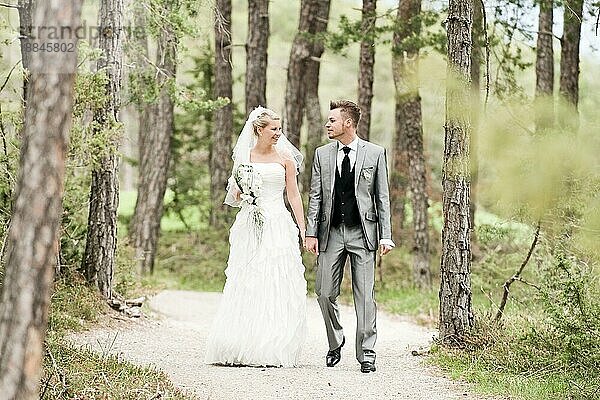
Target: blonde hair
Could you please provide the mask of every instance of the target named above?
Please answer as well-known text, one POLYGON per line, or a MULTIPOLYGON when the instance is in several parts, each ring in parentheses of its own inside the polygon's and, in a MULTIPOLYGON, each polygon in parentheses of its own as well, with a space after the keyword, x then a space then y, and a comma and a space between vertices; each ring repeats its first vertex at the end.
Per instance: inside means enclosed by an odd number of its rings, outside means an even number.
POLYGON ((258 129, 260 129, 266 127, 269 123, 271 121, 275 120, 279 120, 280 118, 278 115, 270 110, 266 110, 260 114, 256 120, 254 120, 252 124, 253 128, 253 133, 258 136, 258 129))

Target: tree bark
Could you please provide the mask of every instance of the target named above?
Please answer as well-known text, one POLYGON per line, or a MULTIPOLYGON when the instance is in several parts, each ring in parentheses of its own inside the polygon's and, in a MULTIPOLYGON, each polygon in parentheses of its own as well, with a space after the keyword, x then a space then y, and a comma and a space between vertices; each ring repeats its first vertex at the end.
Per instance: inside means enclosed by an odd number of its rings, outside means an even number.
POLYGON ((553 41, 552 28, 553 30, 553 0, 539 0, 538 35, 537 40, 536 63, 536 89, 535 93, 536 101, 536 131, 541 132, 553 126, 554 116, 553 108, 554 74, 554 64, 553 41))
MULTIPOLYGON (((215 111, 214 116, 213 137, 210 155, 211 187, 211 195, 212 203, 210 219, 211 226, 218 226, 224 223, 227 211, 223 203, 226 185, 232 166, 231 158, 233 125, 233 106, 231 100, 228 105, 215 111)), ((214 98, 220 97, 232 100, 232 75, 231 26, 231 17, 232 9, 231 0, 217 0, 215 19, 215 75, 214 98)))
MULTIPOLYGON (((163 212, 164 195, 166 188, 171 152, 171 138, 174 126, 174 104, 169 92, 176 75, 176 59, 178 40, 173 29, 169 24, 165 24, 160 32, 157 45, 157 55, 156 66, 158 67, 157 82, 160 88, 160 94, 157 103, 150 104, 142 126, 144 135, 140 147, 140 155, 138 193, 132 224, 132 236, 139 272, 143 274, 152 273, 160 231, 160 223, 163 212)), ((160 14, 167 15, 178 9, 179 5, 178 1, 165 1, 161 6, 160 14)))
MULTIPOLYGON (((401 98, 407 91, 407 82, 403 78, 403 54, 404 50, 403 45, 403 39, 407 37, 407 27, 399 6, 396 17, 396 26, 393 34, 392 45, 392 74, 394 81, 395 89, 394 136, 393 143, 392 162, 393 168, 390 177, 390 188, 392 223, 392 230, 398 238, 404 238, 405 224, 406 214, 405 210, 408 185, 409 166, 408 155, 408 141, 405 129, 405 125, 402 106, 403 99, 401 98)), ((398 1, 402 5, 402 1, 398 1)))
POLYGON ((471 66, 471 71, 473 123, 473 127, 470 142, 471 183, 470 202, 470 226, 472 233, 472 240, 476 240, 475 228, 476 199, 479 167, 478 148, 479 124, 481 109, 481 66, 483 58, 482 46, 483 40, 483 13, 481 0, 473 0, 473 28, 472 43, 471 66))
MULTIPOLYGON (((148 59, 149 60, 148 38, 146 28, 146 11, 140 4, 134 4, 134 24, 136 31, 132 38, 132 42, 134 46, 134 61, 136 65, 136 69, 143 71, 142 74, 150 74, 148 59)), ((146 102, 142 101, 137 105, 138 133, 138 141, 137 145, 138 153, 138 161, 141 158, 142 150, 145 146, 144 141, 146 134, 144 130, 147 125, 146 121, 150 112, 150 105, 146 102)))
POLYGON ((558 124, 566 132, 576 133, 579 128, 578 102, 579 98, 580 49, 581 24, 583 4, 583 0, 569 0, 564 2, 563 19, 563 35, 561 39, 560 81, 559 86, 560 100, 559 115, 557 119, 558 124))
POLYGON ((122 24, 123 4, 122 0, 101 0, 99 18, 100 24, 99 47, 103 52, 103 57, 99 59, 97 65, 98 71, 105 71, 108 78, 105 89, 106 105, 94 115, 94 135, 102 135, 105 130, 119 130, 115 132, 109 132, 110 147, 107 154, 103 155, 93 169, 89 203, 89 213, 86 246, 83 261, 83 267, 87 281, 98 288, 102 295, 108 299, 112 298, 112 284, 114 267, 116 263, 117 231, 117 212, 119 199, 118 158, 112 148, 118 146, 117 132, 122 131, 119 120, 120 100, 120 92, 122 81, 122 24))
MULTIPOLYGON (((306 146, 303 178, 301 182, 304 188, 309 188, 311 175, 310 170, 313 161, 315 149, 324 142, 324 128, 318 91, 320 80, 320 60, 325 49, 324 44, 320 41, 315 41, 312 46, 311 57, 307 62, 307 66, 305 79, 306 91, 305 110, 308 129, 306 146)), ((314 24, 314 29, 316 34, 327 32, 327 26, 329 18, 330 6, 330 0, 320 0, 318 10, 314 24)))
POLYGON ((395 118, 395 132, 393 142, 393 149, 392 162, 393 168, 390 177, 390 193, 392 221, 392 230, 400 243, 404 242, 406 213, 405 209, 407 200, 406 198, 408 183, 408 165, 407 138, 400 133, 403 118, 400 104, 396 102, 394 112, 395 118))
POLYGON ((470 196, 469 146, 471 133, 470 90, 470 69, 471 47, 472 39, 472 0, 450 0, 447 20, 448 58, 446 102, 445 143, 442 175, 444 224, 442 234, 441 279, 439 295, 440 303, 440 320, 439 324, 440 338, 446 343, 456 340, 460 340, 470 331, 474 324, 470 271, 471 258, 470 237, 470 214, 469 210, 470 196))
POLYGON ((37 0, 18 0, 18 10, 20 22, 20 42, 22 61, 22 66, 24 70, 23 83, 23 102, 25 102, 27 98, 28 83, 31 60, 31 52, 26 50, 28 43, 31 43, 30 38, 32 33, 33 23, 32 19, 34 10, 37 5, 37 0))
POLYGON ((248 37, 246 45, 246 80, 245 84, 246 116, 256 107, 260 105, 266 107, 266 95, 268 52, 269 30, 269 9, 268 11, 269 0, 248 0, 248 37))
POLYGON ((287 137, 294 146, 300 149, 300 132, 305 109, 306 99, 306 73, 308 66, 308 62, 311 56, 313 43, 308 36, 315 33, 315 17, 319 12, 319 0, 301 0, 299 24, 297 33, 292 44, 287 72, 287 79, 285 99, 284 121, 284 131, 287 137))
POLYGON ((564 17, 564 32, 561 41, 560 84, 560 94, 564 97, 568 104, 572 105, 576 114, 578 105, 580 61, 580 48, 581 27, 583 4, 583 0, 569 0, 565 2, 564 17))
POLYGON ((419 92, 418 65, 419 45, 404 41, 409 38, 420 35, 421 27, 420 15, 421 7, 421 0, 399 1, 397 17, 397 25, 393 39, 394 46, 393 53, 393 71, 396 90, 396 151, 394 157, 397 168, 394 172, 405 178, 403 182, 404 186, 402 196, 406 196, 406 187, 410 192, 413 214, 413 279, 416 286, 422 288, 431 286, 431 273, 429 263, 428 204, 425 158, 423 152, 423 137, 421 100, 419 92))
POLYGON ((536 96, 552 96, 554 87, 554 66, 553 43, 553 36, 552 32, 553 24, 553 0, 540 0, 539 5, 540 8, 538 22, 538 30, 536 60, 536 96))
MULTIPOLYGON (((40 374, 54 266, 58 255, 57 246, 62 210, 62 199, 68 140, 72 119, 73 91, 77 57, 77 52, 40 52, 30 53, 30 75, 27 104, 25 111, 19 174, 7 245, 5 274, 0 296, 0 391, 3 399, 38 399, 40 374)), ((40 3, 34 11, 33 18, 34 26, 57 27, 79 27, 81 0, 65 1, 49 0, 40 3)), ((52 30, 45 30, 35 40, 40 44, 53 40, 48 36, 52 30)), ((61 41, 76 46, 77 38, 61 41)))
POLYGON ((358 86, 358 105, 362 111, 360 123, 357 130, 357 134, 362 138, 366 140, 370 139, 371 114, 373 91, 375 52, 375 48, 373 35, 373 31, 376 21, 376 0, 363 0, 362 12, 361 31, 362 37, 360 48, 358 86))

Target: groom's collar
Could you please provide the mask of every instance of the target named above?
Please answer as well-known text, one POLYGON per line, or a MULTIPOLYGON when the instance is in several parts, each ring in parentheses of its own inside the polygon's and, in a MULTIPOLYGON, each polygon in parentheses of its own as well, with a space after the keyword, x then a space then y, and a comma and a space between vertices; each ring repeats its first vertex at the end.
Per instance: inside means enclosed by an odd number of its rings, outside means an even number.
POLYGON ((337 149, 338 151, 342 149, 342 147, 346 146, 352 148, 350 149, 356 152, 358 147, 359 139, 359 138, 360 137, 356 136, 353 141, 346 145, 344 145, 340 142, 338 140, 337 145, 337 149))

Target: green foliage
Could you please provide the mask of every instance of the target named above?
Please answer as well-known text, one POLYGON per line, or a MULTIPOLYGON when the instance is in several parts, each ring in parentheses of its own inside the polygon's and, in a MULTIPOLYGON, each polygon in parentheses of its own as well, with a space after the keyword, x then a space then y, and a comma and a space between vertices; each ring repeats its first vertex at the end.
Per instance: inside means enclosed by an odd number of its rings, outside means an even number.
MULTIPOLYGON (((600 343, 598 333, 598 305, 593 305, 592 298, 587 298, 586 311, 591 319, 581 318, 581 313, 572 309, 579 307, 570 302, 571 296, 581 291, 572 288, 561 288, 551 294, 569 301, 559 301, 554 304, 521 311, 521 316, 514 314, 501 326, 491 321, 490 315, 480 316, 477 327, 467 342, 469 347, 460 351, 435 346, 432 361, 449 370, 454 376, 477 384, 477 389, 486 393, 509 395, 522 399, 595 399, 600 390, 600 365, 597 354, 600 343), (569 310, 576 311, 572 316, 569 310)), ((551 293, 543 288, 542 297, 551 293)), ((551 304, 554 298, 548 297, 551 304)))
MULTIPOLYGON (((534 64, 527 59, 526 52, 534 48, 532 32, 536 29, 522 16, 533 13, 533 4, 520 0, 509 0, 496 3, 493 8, 493 15, 487 15, 488 26, 486 27, 490 51, 490 79, 493 92, 499 99, 504 100, 519 98, 524 101, 527 97, 524 87, 518 80, 520 73, 534 64)), ((479 40, 479 44, 482 48, 485 44, 483 35, 479 40)))
MULTIPOLYGON (((559 253, 555 255, 555 262, 544 269, 544 277, 542 293, 542 298, 546 317, 544 329, 538 329, 530 336, 540 347, 544 347, 547 352, 555 354, 556 360, 564 369, 581 376, 593 376, 600 377, 600 303, 598 301, 600 290, 597 279, 598 275, 591 267, 571 255, 559 253)), ((600 390, 600 378, 599 378, 597 390, 600 390)))
POLYGON ((99 315, 103 310, 104 301, 96 291, 87 286, 83 277, 79 274, 75 272, 60 277, 56 282, 51 298, 48 326, 49 332, 61 335, 68 331, 77 331, 83 329, 90 323, 97 321, 99 315))
MULTIPOLYGON (((210 182, 209 165, 210 139, 212 131, 212 119, 213 107, 186 107, 183 112, 178 112, 175 116, 175 128, 171 145, 171 171, 168 183, 168 191, 173 194, 170 199, 165 205, 165 212, 177 216, 189 231, 190 223, 184 215, 185 210, 191 207, 197 207, 200 212, 199 221, 207 221, 210 211, 210 182)), ((212 93, 214 82, 214 53, 209 46, 205 46, 200 56, 193 57, 194 67, 189 71, 193 80, 186 86, 186 90, 190 92, 212 93)))
POLYGON ((440 18, 440 12, 423 10, 420 14, 407 21, 398 21, 396 14, 396 9, 390 9, 377 17, 375 26, 367 32, 363 32, 360 19, 352 20, 345 15, 341 15, 337 26, 338 32, 327 32, 322 38, 327 48, 338 54, 346 54, 347 47, 353 43, 358 43, 364 40, 370 41, 378 45, 391 45, 391 33, 414 32, 413 34, 404 34, 404 40, 391 50, 398 55, 407 50, 415 51, 422 48, 425 52, 429 47, 443 52, 445 40, 445 34, 439 30, 440 18))
POLYGON ((554 105, 544 104, 534 110, 520 101, 506 102, 501 105, 492 105, 482 122, 485 132, 480 141, 479 201, 503 218, 531 226, 541 220, 542 238, 522 276, 523 282, 515 281, 511 287, 508 306, 509 314, 504 316, 504 327, 494 324, 487 315, 496 313, 501 290, 494 289, 515 273, 525 256, 533 235, 531 227, 516 231, 507 227, 478 227, 479 257, 473 265, 473 287, 485 293, 489 299, 489 306, 480 311, 479 327, 473 334, 471 347, 464 354, 441 349, 439 361, 477 381, 496 393, 513 393, 521 397, 534 399, 595 398, 600 391, 600 312, 598 274, 599 249, 597 245, 597 224, 599 184, 597 154, 600 143, 592 133, 597 117, 587 114, 581 118, 581 129, 577 134, 558 124, 551 124, 543 131, 535 131, 534 115, 554 115, 554 105), (531 387, 538 387, 539 394, 533 393, 531 387))
MULTIPOLYGON (((599 273, 575 257, 559 252, 551 241, 543 240, 536 251, 534 271, 530 271, 527 280, 538 285, 535 289, 515 282, 510 290, 509 313, 500 325, 492 321, 491 316, 495 311, 495 303, 489 311, 481 311, 477 326, 467 341, 466 349, 459 351, 436 346, 433 361, 450 370, 455 376, 476 383, 478 390, 495 394, 509 394, 521 399, 595 399, 600 391, 600 305, 597 300, 600 290, 597 279, 599 273)), ((478 268, 474 268, 474 278, 478 277, 478 268)), ((498 281, 501 277, 491 278, 498 281)))
POLYGON ((596 121, 583 119, 579 133, 575 134, 558 126, 548 129, 542 134, 535 132, 533 108, 522 105, 509 103, 491 107, 480 125, 485 127, 485 135, 480 135, 479 141, 480 165, 480 203, 502 217, 533 225, 541 218, 543 231, 552 237, 557 244, 564 241, 564 234, 576 247, 580 257, 600 260, 599 247, 591 245, 597 236, 597 221, 595 217, 599 212, 597 198, 600 191, 600 183, 597 173, 600 168, 596 155, 600 148, 600 140, 593 134, 596 121))
POLYGON ((170 232, 163 235, 157 255, 157 264, 154 275, 147 278, 149 284, 163 288, 208 291, 221 291, 225 280, 224 271, 226 267, 229 252, 228 239, 228 232, 223 229, 214 229, 207 227, 202 229, 197 233, 192 235, 181 232, 170 232))
POLYGON ((104 72, 92 72, 88 65, 93 64, 101 54, 96 50, 90 48, 86 41, 81 41, 79 51, 80 64, 75 83, 73 111, 73 121, 70 136, 70 143, 68 155, 66 160, 64 192, 63 197, 63 212, 61 226, 61 247, 60 251, 61 269, 67 274, 72 272, 78 268, 83 256, 87 231, 88 203, 92 169, 103 155, 116 152, 116 144, 121 134, 121 125, 114 122, 101 127, 93 119, 94 112, 103 108, 106 104, 105 87, 108 80, 104 72))
POLYGON ((184 36, 197 36, 199 29, 194 19, 202 8, 204 6, 203 1, 191 0, 137 0, 131 5, 135 12, 145 12, 146 24, 145 29, 148 34, 157 39, 165 29, 173 32, 179 42, 184 36))
POLYGON ((19 142, 16 137, 8 134, 6 126, 11 125, 17 130, 21 129, 20 115, 19 117, 15 113, 1 111, 0 116, 3 131, 2 138, 2 150, 0 153, 0 176, 4 177, 0 181, 0 237, 4 238, 7 233, 8 225, 10 218, 13 198, 17 180, 17 174, 19 158, 19 142))
MULTIPOLYGON (((169 94, 177 106, 182 108, 184 112, 206 114, 227 104, 231 100, 222 98, 216 99, 211 99, 211 76, 198 76, 206 73, 212 75, 212 66, 198 59, 206 60, 208 53, 201 54, 194 62, 196 64, 195 78, 205 79, 205 83, 186 85, 181 85, 173 78, 158 80, 158 75, 162 73, 157 66, 150 66, 150 61, 143 58, 148 57, 135 41, 129 41, 125 47, 125 52, 133 59, 142 60, 143 65, 139 65, 128 74, 128 83, 125 89, 127 102, 135 104, 139 109, 145 104, 156 103, 163 89, 169 94), (203 70, 196 70, 203 67, 203 70)), ((132 5, 133 12, 143 13, 146 23, 143 27, 136 27, 135 33, 143 38, 147 37, 158 39, 164 31, 173 32, 178 43, 178 54, 186 51, 181 40, 186 37, 198 37, 200 30, 196 18, 203 5, 203 1, 179 0, 175 2, 168 0, 136 0, 132 5)))

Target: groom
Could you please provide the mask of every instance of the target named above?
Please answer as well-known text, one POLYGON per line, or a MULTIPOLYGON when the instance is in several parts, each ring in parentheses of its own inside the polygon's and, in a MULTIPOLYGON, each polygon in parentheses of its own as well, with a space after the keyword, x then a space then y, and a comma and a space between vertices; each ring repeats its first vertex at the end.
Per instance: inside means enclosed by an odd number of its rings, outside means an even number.
POLYGON ((341 349, 346 342, 340 322, 339 307, 336 300, 339 294, 346 258, 350 255, 353 294, 357 320, 356 343, 356 357, 361 365, 361 372, 375 372, 376 308, 374 297, 374 272, 377 246, 383 256, 394 247, 391 236, 390 209, 386 153, 384 148, 358 138, 356 130, 361 114, 360 108, 351 101, 343 100, 330 102, 330 111, 326 125, 328 137, 334 141, 316 149, 314 157, 307 218, 306 249, 318 256, 315 289, 324 319, 329 345, 326 361, 328 367, 334 367, 341 359, 341 349))

